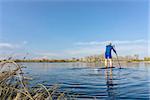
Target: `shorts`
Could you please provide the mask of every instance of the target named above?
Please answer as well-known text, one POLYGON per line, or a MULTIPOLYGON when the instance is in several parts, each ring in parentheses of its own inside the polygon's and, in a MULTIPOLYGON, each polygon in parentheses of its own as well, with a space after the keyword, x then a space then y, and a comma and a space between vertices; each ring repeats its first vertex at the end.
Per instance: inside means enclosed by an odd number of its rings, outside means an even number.
POLYGON ((107 54, 105 54, 105 59, 112 59, 112 56, 107 54))

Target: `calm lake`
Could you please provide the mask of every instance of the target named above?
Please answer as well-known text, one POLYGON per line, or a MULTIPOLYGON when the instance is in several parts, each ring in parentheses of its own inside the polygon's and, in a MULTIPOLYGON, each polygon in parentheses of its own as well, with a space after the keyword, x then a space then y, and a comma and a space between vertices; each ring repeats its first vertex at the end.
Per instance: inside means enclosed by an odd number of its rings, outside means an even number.
POLYGON ((116 68, 118 67, 111 69, 101 69, 102 67, 97 64, 91 63, 20 63, 28 68, 23 68, 24 71, 26 76, 31 76, 33 79, 31 81, 32 84, 29 86, 34 86, 39 83, 41 83, 45 85, 46 86, 50 86, 56 84, 60 85, 59 86, 59 90, 62 91, 66 91, 73 94, 78 94, 77 98, 80 100, 92 100, 96 98, 96 99, 101 100, 116 100, 120 99, 135 100, 139 99, 140 100, 149 100, 150 98, 150 63, 129 63, 125 65, 122 65, 122 69, 116 68))

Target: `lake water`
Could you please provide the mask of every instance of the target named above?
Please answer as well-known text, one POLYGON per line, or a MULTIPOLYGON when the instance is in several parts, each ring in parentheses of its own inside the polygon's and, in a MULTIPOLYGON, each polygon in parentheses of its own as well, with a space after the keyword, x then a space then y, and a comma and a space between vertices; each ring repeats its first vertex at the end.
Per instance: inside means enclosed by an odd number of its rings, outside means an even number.
POLYGON ((33 80, 31 80, 31 86, 33 86, 39 83, 41 83, 45 85, 46 86, 50 86, 56 84, 60 85, 59 86, 59 90, 61 91, 65 91, 69 92, 73 94, 78 94, 77 98, 80 100, 92 100, 96 98, 98 100, 120 100, 124 99, 129 100, 138 100, 136 99, 143 100, 149 100, 150 98, 150 64, 146 63, 129 63, 125 65, 122 65, 122 69, 117 68, 109 69, 101 69, 101 66, 97 64, 91 63, 21 63, 27 67, 28 68, 23 68, 25 75, 32 76, 33 80))

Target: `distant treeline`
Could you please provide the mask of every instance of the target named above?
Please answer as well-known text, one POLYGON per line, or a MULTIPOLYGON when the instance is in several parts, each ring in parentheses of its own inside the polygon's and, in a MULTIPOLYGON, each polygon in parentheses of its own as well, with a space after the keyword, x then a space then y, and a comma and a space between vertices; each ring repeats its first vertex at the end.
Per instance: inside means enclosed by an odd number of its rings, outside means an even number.
POLYGON ((47 59, 29 59, 27 60, 23 59, 25 60, 17 59, 12 61, 19 62, 52 62, 50 63, 57 62, 76 62, 76 60, 69 60, 67 59, 68 60, 64 59, 56 60, 58 59, 53 60, 47 59))
MULTIPOLYGON (((52 62, 50 63, 57 62, 100 62, 100 63, 104 62, 105 59, 103 54, 99 55, 96 55, 90 56, 79 58, 64 59, 48 59, 44 58, 40 59, 12 59, 13 61, 18 62, 52 62)), ((136 55, 126 56, 119 56, 119 61, 132 62, 146 61, 150 61, 150 57, 145 57, 144 59, 140 59, 139 56, 140 55, 134 54, 136 55)), ((117 61, 117 59, 114 55, 113 60, 113 61, 117 61)))
MULTIPOLYGON (((137 54, 133 54, 135 55, 121 56, 117 57, 119 58, 119 61, 128 62, 135 62, 146 61, 150 61, 150 57, 146 57, 143 59, 139 58, 139 55, 137 54)), ((105 58, 104 59, 104 54, 100 54, 102 55, 96 55, 84 57, 79 59, 79 61, 84 62, 104 62, 105 58)), ((117 61, 118 60, 114 55, 113 57, 113 61, 117 61)))
POLYGON ((150 57, 146 57, 145 56, 144 61, 150 61, 150 57))

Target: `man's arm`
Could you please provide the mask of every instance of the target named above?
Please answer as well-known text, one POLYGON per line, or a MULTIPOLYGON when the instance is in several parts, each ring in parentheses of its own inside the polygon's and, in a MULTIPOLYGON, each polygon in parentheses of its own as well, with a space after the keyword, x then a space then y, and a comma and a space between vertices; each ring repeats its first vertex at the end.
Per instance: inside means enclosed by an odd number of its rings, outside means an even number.
POLYGON ((116 50, 113 48, 112 48, 115 54, 117 54, 116 50))

